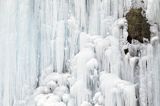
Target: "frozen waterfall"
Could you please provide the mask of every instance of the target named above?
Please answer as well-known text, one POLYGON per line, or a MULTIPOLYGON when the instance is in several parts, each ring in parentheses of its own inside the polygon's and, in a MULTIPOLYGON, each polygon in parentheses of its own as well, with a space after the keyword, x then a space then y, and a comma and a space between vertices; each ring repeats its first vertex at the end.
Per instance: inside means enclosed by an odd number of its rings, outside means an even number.
POLYGON ((160 0, 0 0, 0 106, 160 106, 160 33, 160 0), (131 44, 127 41, 128 33, 128 25, 125 15, 132 8, 141 8, 146 12, 142 15, 146 16, 150 25, 151 39, 143 43, 133 40, 131 44))

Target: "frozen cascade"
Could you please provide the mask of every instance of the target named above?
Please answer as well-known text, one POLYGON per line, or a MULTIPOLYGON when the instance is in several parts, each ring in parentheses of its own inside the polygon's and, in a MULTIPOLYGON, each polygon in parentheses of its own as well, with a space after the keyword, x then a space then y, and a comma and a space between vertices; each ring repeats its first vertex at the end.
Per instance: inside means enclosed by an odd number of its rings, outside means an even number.
POLYGON ((160 54, 159 56, 160 48, 159 40, 160 32, 160 0, 133 0, 22 0, 0 0, 0 65, 0 106, 160 106, 160 54), (141 43, 135 40, 133 40, 131 45, 127 40, 128 33, 126 28, 128 27, 125 15, 131 7, 142 7, 146 12, 147 19, 150 24, 151 38, 149 42, 141 43), (128 50, 128 52, 123 51, 128 50))

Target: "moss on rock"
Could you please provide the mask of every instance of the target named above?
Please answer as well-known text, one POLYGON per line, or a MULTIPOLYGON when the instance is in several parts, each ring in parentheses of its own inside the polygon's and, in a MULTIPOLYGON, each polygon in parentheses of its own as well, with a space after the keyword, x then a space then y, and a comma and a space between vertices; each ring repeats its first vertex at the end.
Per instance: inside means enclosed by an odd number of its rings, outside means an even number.
POLYGON ((126 14, 126 18, 128 22, 128 39, 127 37, 128 42, 132 43, 130 42, 132 41, 130 40, 135 39, 141 42, 142 44, 143 42, 143 38, 147 38, 150 42, 150 25, 151 24, 147 23, 147 21, 146 17, 142 15, 142 12, 145 12, 141 9, 143 8, 137 8, 139 9, 135 8, 131 8, 129 12, 126 14))

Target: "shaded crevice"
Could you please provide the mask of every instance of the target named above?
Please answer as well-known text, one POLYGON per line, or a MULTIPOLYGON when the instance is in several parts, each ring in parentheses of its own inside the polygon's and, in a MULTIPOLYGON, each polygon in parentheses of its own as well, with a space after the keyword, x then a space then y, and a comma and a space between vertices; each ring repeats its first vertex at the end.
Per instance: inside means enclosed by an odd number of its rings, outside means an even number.
POLYGON ((124 53, 127 54, 129 52, 128 48, 126 49, 124 49, 124 53))

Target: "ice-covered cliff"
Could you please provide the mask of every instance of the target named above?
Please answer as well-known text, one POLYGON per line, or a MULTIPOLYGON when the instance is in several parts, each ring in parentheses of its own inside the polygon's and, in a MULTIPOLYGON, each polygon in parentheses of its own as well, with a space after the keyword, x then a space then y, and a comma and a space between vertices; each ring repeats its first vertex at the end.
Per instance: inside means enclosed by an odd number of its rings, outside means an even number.
POLYGON ((160 31, 160 0, 77 0, 0 0, 0 106, 160 106, 160 45, 159 41, 160 31), (150 28, 150 40, 144 39, 144 43, 141 43, 136 40, 132 40, 132 44, 127 41, 128 33, 128 24, 125 17, 131 8, 141 8, 146 12, 141 14, 147 17, 150 28))

